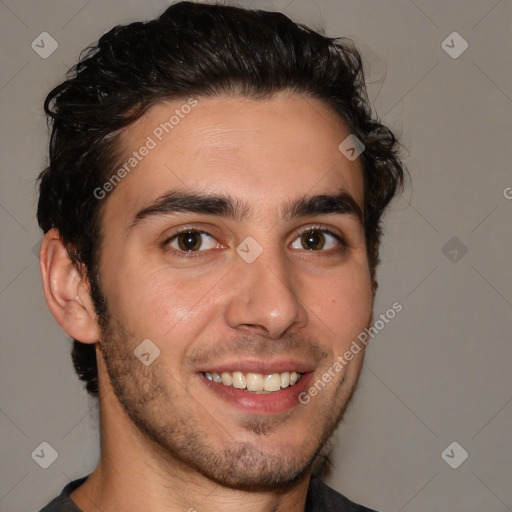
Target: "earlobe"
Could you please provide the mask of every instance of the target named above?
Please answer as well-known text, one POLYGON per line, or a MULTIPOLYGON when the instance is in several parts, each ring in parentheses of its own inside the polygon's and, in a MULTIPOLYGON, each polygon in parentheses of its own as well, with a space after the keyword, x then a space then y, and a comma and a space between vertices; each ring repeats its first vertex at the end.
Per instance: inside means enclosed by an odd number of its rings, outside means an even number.
POLYGON ((41 244, 39 259, 44 294, 48 307, 63 330, 70 336, 84 343, 94 343, 99 341, 100 332, 85 275, 81 274, 73 264, 60 237, 58 229, 52 229, 45 234, 41 244))

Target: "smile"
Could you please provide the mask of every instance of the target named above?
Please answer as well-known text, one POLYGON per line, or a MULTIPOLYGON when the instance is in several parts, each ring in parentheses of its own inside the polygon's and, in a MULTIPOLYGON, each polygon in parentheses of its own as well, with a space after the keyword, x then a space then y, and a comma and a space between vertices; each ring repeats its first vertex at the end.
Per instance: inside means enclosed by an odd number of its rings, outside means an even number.
POLYGON ((227 372, 225 371, 221 373, 211 372, 204 372, 203 374, 208 380, 225 386, 256 393, 268 393, 277 392, 288 387, 293 386, 299 382, 303 374, 296 371, 266 374, 256 373, 242 373, 241 371, 227 372))

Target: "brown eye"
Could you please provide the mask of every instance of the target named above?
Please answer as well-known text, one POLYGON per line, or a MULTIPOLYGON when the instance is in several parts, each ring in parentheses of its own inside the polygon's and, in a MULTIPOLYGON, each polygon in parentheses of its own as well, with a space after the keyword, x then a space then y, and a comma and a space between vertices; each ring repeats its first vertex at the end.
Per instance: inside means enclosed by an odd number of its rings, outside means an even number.
POLYGON ((198 250, 201 246, 202 242, 200 234, 196 232, 189 232, 185 233, 180 233, 177 238, 179 249, 186 251, 193 251, 198 250))
POLYGON ((305 249, 312 250, 320 250, 324 247, 325 243, 325 238, 322 232, 315 231, 305 233, 301 237, 301 241, 302 245, 305 249))
POLYGON ((202 251, 215 248, 217 244, 215 239, 210 235, 204 232, 191 230, 179 233, 171 238, 168 243, 175 250, 187 252, 193 252, 202 251))
POLYGON ((324 229, 310 229, 300 234, 296 240, 292 243, 291 247, 294 249, 314 251, 324 251, 338 247, 343 245, 340 237, 324 229))

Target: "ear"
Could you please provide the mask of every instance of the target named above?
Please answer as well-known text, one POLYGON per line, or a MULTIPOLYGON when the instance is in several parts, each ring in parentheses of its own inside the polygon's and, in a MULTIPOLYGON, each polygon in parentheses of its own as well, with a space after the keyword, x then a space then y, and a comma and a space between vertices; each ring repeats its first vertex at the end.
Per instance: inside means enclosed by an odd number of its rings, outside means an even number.
POLYGON ((91 344, 99 341, 100 331, 89 291, 88 283, 85 276, 80 273, 73 264, 60 237, 58 230, 54 228, 47 232, 42 241, 39 256, 39 260, 44 294, 48 307, 63 330, 70 336, 82 342, 91 344))

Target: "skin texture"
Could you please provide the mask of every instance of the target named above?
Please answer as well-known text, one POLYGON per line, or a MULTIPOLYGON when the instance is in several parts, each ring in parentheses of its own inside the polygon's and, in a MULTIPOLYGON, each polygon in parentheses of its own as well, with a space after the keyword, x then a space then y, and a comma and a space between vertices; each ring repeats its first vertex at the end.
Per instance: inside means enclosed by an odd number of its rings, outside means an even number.
MULTIPOLYGON (((46 234, 41 251, 41 266, 46 299, 56 319, 68 334, 84 342, 96 344, 100 387, 101 459, 94 473, 71 497, 83 511, 190 510, 300 510, 304 507, 312 459, 333 433, 353 393, 363 363, 363 350, 306 406, 297 402, 283 411, 250 410, 228 401, 209 387, 201 372, 240 363, 266 366, 277 361, 292 368, 298 361, 308 366, 311 382, 317 381, 350 346, 353 340, 372 322, 373 295, 362 224, 356 215, 335 213, 286 218, 282 215, 288 203, 300 197, 331 194, 342 189, 363 209, 362 171, 359 160, 351 162, 338 151, 338 146, 350 133, 342 120, 318 100, 291 93, 281 93, 265 101, 230 97, 197 98, 197 104, 103 200, 100 282, 109 310, 108 326, 101 332, 84 279, 70 264, 55 229, 46 234), (189 212, 152 215, 131 226, 137 213, 166 193, 175 189, 207 195, 229 194, 247 206, 244 219, 189 212), (166 243, 182 228, 207 232, 210 236, 194 238, 202 250, 179 252, 179 238, 166 243), (135 348, 147 338, 161 351, 148 367, 133 355, 135 348), (263 249, 256 261, 248 264, 235 250, 249 236, 263 249), (300 232, 305 228, 316 229, 312 249, 300 232), (346 246, 333 237, 317 230, 327 229, 344 238, 346 246)), ((161 122, 166 121, 186 100, 157 104, 121 135, 127 160, 161 122)))

